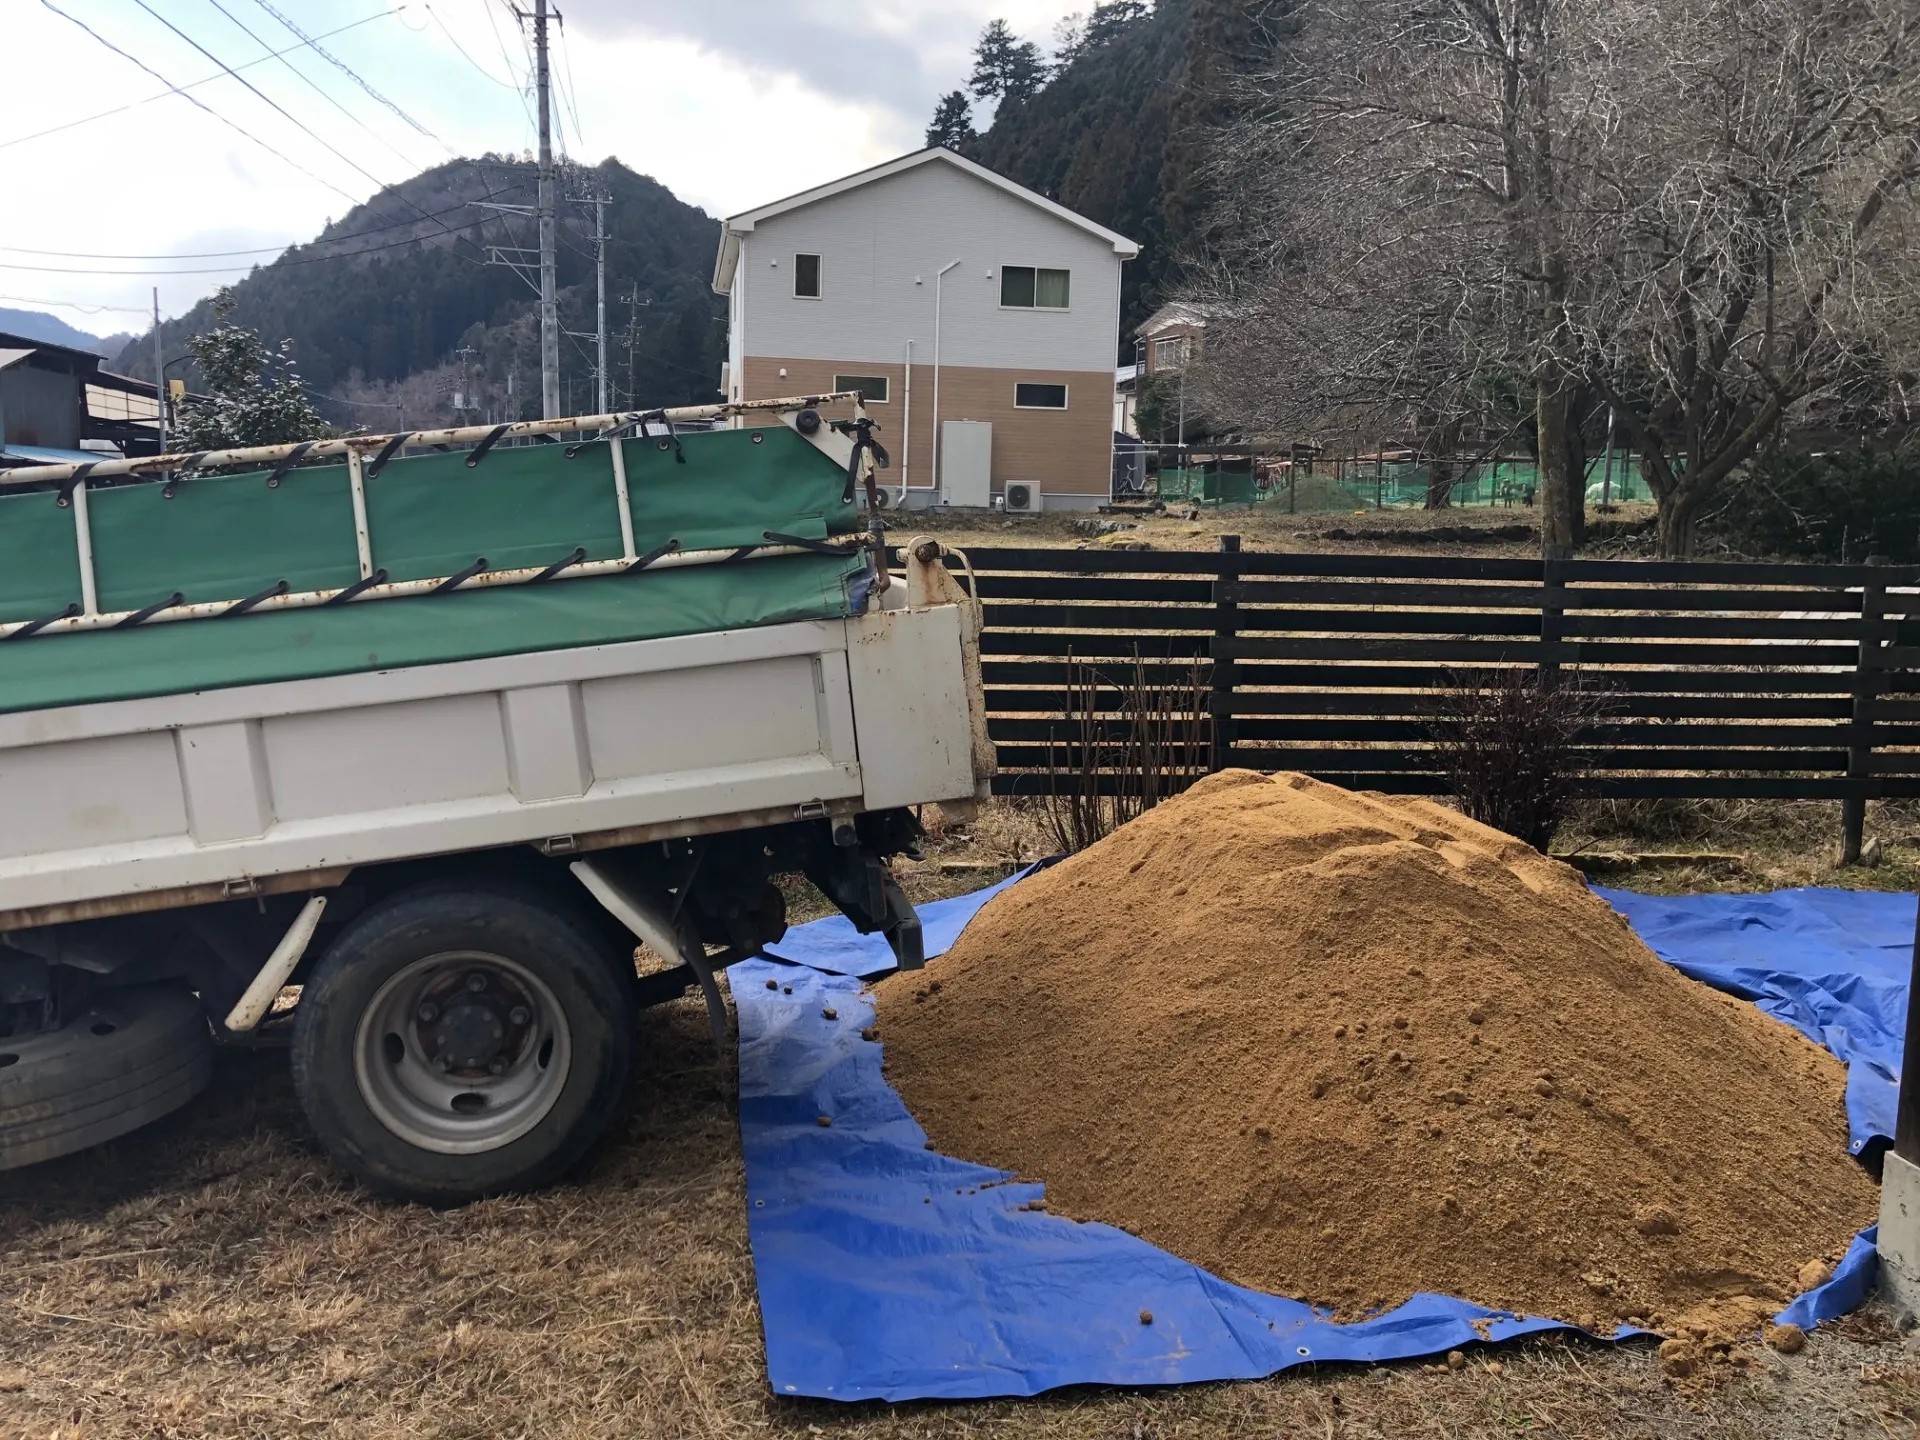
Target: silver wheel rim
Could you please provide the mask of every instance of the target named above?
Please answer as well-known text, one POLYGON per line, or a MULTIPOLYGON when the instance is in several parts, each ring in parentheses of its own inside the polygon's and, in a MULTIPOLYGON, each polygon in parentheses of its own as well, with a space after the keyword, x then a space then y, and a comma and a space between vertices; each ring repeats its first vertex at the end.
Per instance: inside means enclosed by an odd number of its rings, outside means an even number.
POLYGON ((490 952, 464 950, 439 953, 411 962, 383 985, 362 1015, 354 1043, 355 1080, 362 1098, 381 1125, 410 1144, 440 1154, 478 1154, 504 1147, 528 1133, 549 1114, 565 1086, 571 1063, 571 1030, 551 990, 525 966, 490 952))

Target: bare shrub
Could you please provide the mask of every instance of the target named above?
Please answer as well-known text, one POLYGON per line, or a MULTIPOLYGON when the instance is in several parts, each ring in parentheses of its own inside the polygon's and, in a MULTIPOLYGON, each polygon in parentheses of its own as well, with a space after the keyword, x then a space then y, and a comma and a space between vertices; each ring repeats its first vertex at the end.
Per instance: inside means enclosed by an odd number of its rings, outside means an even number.
POLYGON ((1443 694, 1432 734, 1441 767, 1462 810, 1471 818, 1518 837, 1544 853, 1573 797, 1578 781, 1591 762, 1579 745, 1581 733, 1598 713, 1597 697, 1570 678, 1549 679, 1533 669, 1517 667, 1458 673, 1443 694))
POLYGON ((1049 739, 1046 804, 1047 826, 1057 846, 1068 853, 1084 849, 1146 810, 1180 792, 1209 772, 1210 730, 1207 714, 1208 685, 1201 662, 1170 678, 1150 679, 1147 666, 1138 656, 1112 673, 1069 654, 1061 740, 1049 739))

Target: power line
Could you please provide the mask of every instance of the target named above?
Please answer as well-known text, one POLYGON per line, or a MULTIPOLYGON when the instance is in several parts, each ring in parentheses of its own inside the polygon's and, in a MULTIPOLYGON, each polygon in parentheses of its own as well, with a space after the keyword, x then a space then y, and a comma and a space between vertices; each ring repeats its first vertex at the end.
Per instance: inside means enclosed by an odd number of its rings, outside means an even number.
MULTIPOLYGON (((383 191, 389 191, 424 218, 431 218, 413 201, 374 175, 322 137, 251 83, 235 74, 235 78, 252 93, 383 191)), ((138 6, 215 64, 232 74, 231 68, 153 8, 146 0, 133 0, 138 6)), ((443 230, 455 235, 451 228, 440 222, 443 230)))
POLYGON ((106 48, 137 66, 164 85, 172 93, 180 95, 196 107, 234 130, 284 163, 355 204, 361 203, 346 191, 317 175, 269 144, 175 85, 143 61, 118 46, 83 21, 61 9, 50 0, 40 0, 43 6, 81 29, 106 48))
POLYGON ((411 169, 418 170, 422 168, 414 159, 398 149, 341 103, 316 82, 283 56, 272 57, 272 46, 253 31, 224 5, 221 0, 207 1, 273 58, 279 58, 283 66, 347 118, 385 147, 411 169))
MULTIPOLYGON (((94 267, 55 267, 0 261, 0 270, 23 271, 41 273, 137 276, 159 277, 231 273, 242 266, 207 267, 169 270, 105 270, 94 267)), ((353 258, 414 244, 428 237, 414 235, 380 245, 364 247, 350 251, 316 256, 304 256, 272 262, 282 269, 353 258)), ((462 238, 460 233, 442 225, 455 239, 462 238)), ((512 190, 497 192, 506 195, 512 190)), ((410 226, 418 221, 406 221, 410 226)))
MULTIPOLYGON (((352 80, 371 97, 391 111, 418 132, 440 144, 451 155, 457 153, 446 142, 399 106, 375 89, 344 62, 314 43, 314 50, 352 80)), ((306 39, 305 33, 290 19, 266 0, 254 0, 259 6, 295 35, 306 39)))
POLYGON ((581 128, 575 100, 577 89, 571 69, 570 50, 567 40, 563 17, 558 17, 561 43, 560 47, 566 79, 564 95, 569 113, 573 121, 576 138, 584 149, 585 141, 581 128))
MULTIPOLYGON (((23 136, 0 142, 0 149, 8 148, 119 114, 173 94, 196 88, 226 77, 224 73, 217 73, 172 89, 23 136)), ((372 14, 327 32, 318 38, 325 39, 396 14, 402 6, 372 14)), ((305 48, 314 42, 304 42, 245 63, 234 68, 240 70, 250 69, 267 61, 305 48)))
MULTIPOLYGON (((277 255, 293 248, 324 244, 334 244, 418 224, 423 217, 417 216, 334 236, 322 236, 310 241, 292 241, 273 246, 222 252, 191 252, 172 254, 124 254, 52 251, 0 245, 0 252, 70 259, 129 260, 181 260, 236 257, 265 254, 277 255)), ((425 218, 437 218, 523 189, 526 182, 522 179, 501 190, 491 191, 475 200, 464 201, 428 214, 425 218)), ((336 254, 312 259, 344 258, 336 254)), ((347 255, 367 252, 351 251, 347 255)))
POLYGON ((388 188, 386 183, 357 163, 268 96, 250 81, 241 77, 226 64, 144 0, 133 0, 136 5, 209 60, 231 75, 250 92, 303 132, 380 189, 388 188))
POLYGON ((38 305, 69 309, 90 314, 110 311, 122 313, 136 313, 145 316, 149 313, 147 307, 128 307, 100 304, 75 302, 42 298, 0 294, 0 300, 21 304, 38 305))
POLYGON ((510 77, 516 77, 516 90, 530 131, 535 127, 531 109, 528 103, 526 83, 517 79, 512 60, 499 30, 490 0, 481 0, 482 6, 510 77))
POLYGON ((432 19, 463 59, 484 78, 496 85, 520 93, 521 88, 517 81, 502 81, 482 66, 466 51, 452 31, 439 16, 430 3, 424 6, 432 19))

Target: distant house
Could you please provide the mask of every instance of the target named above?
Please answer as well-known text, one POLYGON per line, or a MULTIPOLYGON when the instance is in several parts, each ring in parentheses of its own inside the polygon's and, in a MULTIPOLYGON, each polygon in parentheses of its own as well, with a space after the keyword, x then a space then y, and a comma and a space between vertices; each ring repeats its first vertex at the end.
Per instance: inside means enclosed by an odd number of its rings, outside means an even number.
POLYGON ((0 332, 0 467, 82 461, 116 455, 159 454, 155 384, 104 371, 98 354, 0 332))
POLYGON ((941 147, 924 150, 725 220, 712 285, 730 300, 730 340, 722 390, 731 401, 847 389, 861 390, 895 464, 883 481, 904 490, 907 504, 987 504, 1013 486, 1012 503, 1030 508, 1090 508, 1108 499, 1112 472, 1114 358, 1118 349, 1121 266, 1139 253, 1136 243, 941 147))
POLYGON ((1210 311, 1205 307, 1175 301, 1161 306, 1135 331, 1141 342, 1142 361, 1147 375, 1178 371, 1200 355, 1203 349, 1210 311))

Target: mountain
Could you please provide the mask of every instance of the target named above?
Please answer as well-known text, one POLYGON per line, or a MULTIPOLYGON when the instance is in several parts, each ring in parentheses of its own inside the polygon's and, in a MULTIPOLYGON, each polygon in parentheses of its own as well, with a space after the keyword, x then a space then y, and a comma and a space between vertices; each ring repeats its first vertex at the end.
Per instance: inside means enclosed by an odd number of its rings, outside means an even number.
MULTIPOLYGON (((535 168, 517 157, 490 155, 447 163, 386 190, 232 286, 233 322, 257 330, 270 344, 285 339, 316 402, 334 422, 373 430, 539 415, 536 222, 529 212, 538 186, 535 168)), ((719 223, 646 176, 612 160, 562 174, 560 195, 606 194, 610 398, 619 406, 715 401, 724 346, 724 303, 708 286, 719 223)), ((594 331, 596 310, 591 204, 562 203, 557 269, 562 332, 562 401, 567 414, 592 411, 594 331)), ((211 299, 161 327, 166 356, 184 355, 186 338, 214 324, 211 299)), ((118 364, 151 369, 151 333, 127 347, 118 364)), ((194 382, 190 365, 168 371, 194 382)))
MULTIPOLYGON (((1142 254, 1126 267, 1122 295, 1122 362, 1131 358, 1132 330, 1174 290, 1188 262, 1203 248, 1211 201, 1205 172, 1214 129, 1230 120, 1236 107, 1235 82, 1266 67, 1281 42, 1285 0, 1162 0, 1150 11, 1101 28, 1102 42, 1083 44, 1031 98, 1001 103, 990 127, 965 147, 968 157, 1142 244, 1142 254)), ((1096 17, 1134 10, 1124 3, 1096 7, 1096 17)))
POLYGON ((125 333, 103 338, 78 329, 55 316, 44 312, 0 307, 0 332, 56 345, 93 352, 105 356, 117 354, 132 337, 125 333))

